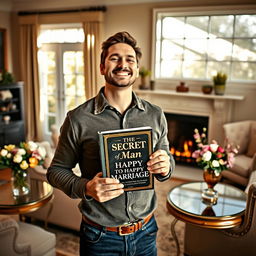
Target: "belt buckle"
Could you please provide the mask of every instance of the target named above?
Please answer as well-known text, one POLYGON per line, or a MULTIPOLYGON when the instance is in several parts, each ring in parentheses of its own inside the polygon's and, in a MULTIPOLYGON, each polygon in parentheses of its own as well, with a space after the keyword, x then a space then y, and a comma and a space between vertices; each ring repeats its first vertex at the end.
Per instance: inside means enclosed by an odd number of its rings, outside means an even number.
POLYGON ((126 234, 122 233, 122 229, 123 227, 127 227, 135 225, 137 223, 128 223, 126 224, 125 224, 121 226, 118 227, 118 232, 120 236, 125 236, 130 234, 134 232, 132 231, 133 232, 124 233, 126 234))

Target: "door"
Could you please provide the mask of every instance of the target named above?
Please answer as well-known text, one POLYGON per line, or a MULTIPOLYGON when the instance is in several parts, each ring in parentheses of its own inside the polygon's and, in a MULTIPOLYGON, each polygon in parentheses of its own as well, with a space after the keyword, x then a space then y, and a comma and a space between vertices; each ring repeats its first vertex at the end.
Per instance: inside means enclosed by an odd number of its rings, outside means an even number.
POLYGON ((49 140, 51 132, 52 125, 56 125, 58 129, 63 122, 66 115, 69 110, 73 109, 85 101, 84 74, 83 47, 83 43, 49 43, 47 44, 43 44, 39 52, 39 64, 41 99, 40 98, 41 106, 41 118, 43 126, 44 139, 49 140))

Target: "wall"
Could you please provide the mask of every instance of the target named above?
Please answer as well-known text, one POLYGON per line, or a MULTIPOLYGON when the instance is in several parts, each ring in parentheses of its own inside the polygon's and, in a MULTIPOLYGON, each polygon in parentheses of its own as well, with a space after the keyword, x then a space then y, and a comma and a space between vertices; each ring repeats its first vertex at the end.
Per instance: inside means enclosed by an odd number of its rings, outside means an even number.
POLYGON ((12 39, 11 34, 11 24, 10 19, 11 13, 8 11, 1 11, 0 9, 0 28, 2 28, 6 29, 7 39, 7 59, 8 71, 11 72, 12 72, 13 68, 12 62, 11 57, 12 59, 12 50, 11 43, 12 39))
MULTIPOLYGON (((151 56, 152 34, 152 14, 153 8, 176 7, 205 6, 205 1, 200 1, 178 1, 154 2, 142 4, 128 4, 111 5, 107 6, 107 11, 105 14, 104 39, 117 32, 125 30, 131 33, 138 40, 138 45, 142 48, 143 54, 141 65, 149 69, 151 68, 151 56)), ((256 117, 254 109, 256 108, 256 84, 228 84, 227 87, 226 93, 245 96, 245 100, 241 102, 236 102, 233 106, 233 113, 232 120, 234 121, 250 119, 256 120, 256 117)), ((57 8, 71 8, 71 2, 67 0, 63 0, 61 7, 59 1, 38 0, 32 2, 35 4, 30 4, 30 0, 24 1, 21 6, 21 0, 16 8, 19 7, 19 10, 29 10, 57 8)), ((250 0, 245 1, 239 0, 215 0, 217 1, 209 0, 207 2, 207 6, 221 5, 221 4, 230 5, 254 4, 254 1, 250 0)), ((19 69, 18 54, 18 47, 16 38, 12 41, 17 44, 13 46, 13 55, 18 57, 13 62, 13 69, 17 75, 17 79, 19 76, 18 69, 19 69)), ((168 89, 175 89, 175 87, 179 81, 172 84, 156 84, 156 88, 168 89)), ((190 90, 193 91, 200 91, 201 86, 200 82, 189 84, 190 90)), ((79 6, 83 6, 86 2, 77 0, 72 3, 72 9, 73 9, 79 6)), ((15 25, 17 23, 14 18, 13 34, 18 35, 18 31, 15 25)), ((0 14, 0 23, 10 19, 6 13, 4 19, 0 14)), ((141 80, 137 80, 135 87, 137 87, 141 80)), ((99 4, 106 1, 98 1, 98 6, 99 4)), ((121 3, 128 2, 126 1, 118 1, 121 3)), ((251 7, 255 9, 255 5, 251 7)))
MULTIPOLYGON (((201 6, 206 5, 196 1, 192 1, 196 3, 185 2, 161 3, 154 3, 131 5, 109 6, 106 14, 105 25, 105 39, 118 31, 126 30, 131 33, 137 40, 139 45, 142 49, 143 54, 142 59, 141 66, 145 66, 146 68, 151 69, 151 56, 152 38, 153 8, 195 6, 201 6)), ((256 120, 256 116, 255 112, 256 106, 256 84, 243 84, 234 83, 226 85, 226 94, 245 95, 245 100, 234 102, 233 105, 232 120, 235 121, 251 119, 256 120)), ((179 81, 177 81, 172 84, 156 84, 156 88, 165 89, 167 90, 172 89, 174 90, 179 81)), ((196 82, 189 84, 190 91, 200 91, 201 89, 202 82, 196 82)), ((232 1, 232 4, 238 4, 242 1, 232 1)), ((211 5, 211 1, 207 1, 207 5, 211 5)), ((221 1, 224 3, 229 4, 229 1, 221 1)), ((140 82, 138 79, 135 88, 140 82)), ((255 12, 256 11, 256 6, 254 5, 255 12)), ((214 2, 218 4, 218 0, 214 2)))

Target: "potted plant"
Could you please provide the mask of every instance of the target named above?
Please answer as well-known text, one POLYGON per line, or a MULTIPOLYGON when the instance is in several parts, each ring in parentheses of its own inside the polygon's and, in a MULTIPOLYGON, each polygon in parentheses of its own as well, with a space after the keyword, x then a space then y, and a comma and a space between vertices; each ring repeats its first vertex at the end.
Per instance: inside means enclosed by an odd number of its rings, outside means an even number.
POLYGON ((141 78, 141 84, 139 86, 140 89, 148 89, 150 88, 148 84, 146 82, 146 77, 151 75, 151 71, 143 67, 141 67, 139 71, 139 74, 141 78))
POLYGON ((11 73, 6 71, 7 70, 2 70, 4 71, 0 71, 0 85, 5 85, 12 84, 14 82, 14 78, 12 74, 11 73))
POLYGON ((216 95, 223 95, 225 91, 225 87, 227 78, 227 75, 223 72, 217 72, 217 73, 214 77, 213 75, 214 90, 216 95))

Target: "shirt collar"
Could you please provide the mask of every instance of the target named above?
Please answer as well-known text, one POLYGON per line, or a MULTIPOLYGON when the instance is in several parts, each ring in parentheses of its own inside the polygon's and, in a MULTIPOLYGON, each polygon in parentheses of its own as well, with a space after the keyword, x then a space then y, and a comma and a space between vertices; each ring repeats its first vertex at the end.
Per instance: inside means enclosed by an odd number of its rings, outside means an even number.
MULTIPOLYGON (((102 87, 99 92, 97 96, 95 97, 94 110, 94 114, 96 115, 102 113, 106 108, 107 107, 111 107, 106 98, 105 99, 104 91, 104 87, 102 87)), ((132 92, 132 102, 131 107, 136 107, 141 110, 144 111, 145 111, 145 108, 141 99, 137 96, 135 92, 132 92)))

